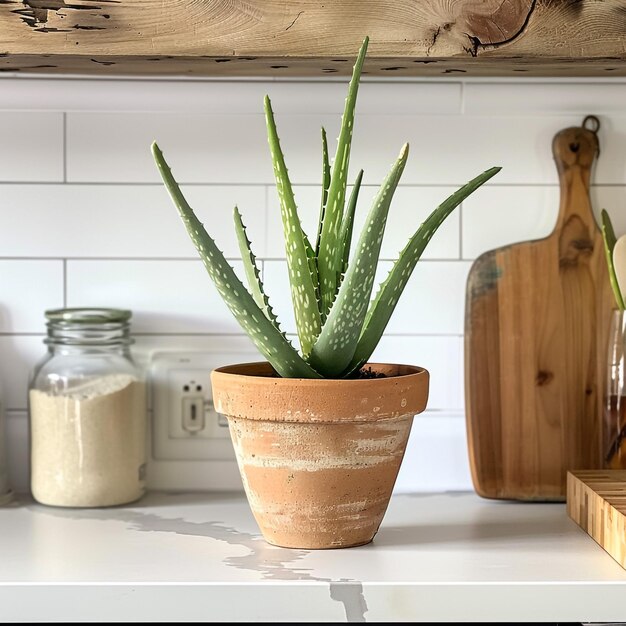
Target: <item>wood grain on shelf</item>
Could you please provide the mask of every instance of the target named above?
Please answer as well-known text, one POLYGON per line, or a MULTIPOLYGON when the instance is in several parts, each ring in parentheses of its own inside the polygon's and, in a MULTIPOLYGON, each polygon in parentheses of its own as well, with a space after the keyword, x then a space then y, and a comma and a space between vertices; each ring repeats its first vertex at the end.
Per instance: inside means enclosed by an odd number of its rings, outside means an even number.
POLYGON ((622 0, 564 0, 560 2, 529 0, 349 0, 322 3, 311 0, 169 0, 77 0, 73 2, 32 0, 0 0, 0 71, 51 73, 130 74, 321 76, 350 73, 353 60, 365 35, 372 37, 365 73, 392 76, 431 75, 626 75, 624 38, 626 14, 622 0))

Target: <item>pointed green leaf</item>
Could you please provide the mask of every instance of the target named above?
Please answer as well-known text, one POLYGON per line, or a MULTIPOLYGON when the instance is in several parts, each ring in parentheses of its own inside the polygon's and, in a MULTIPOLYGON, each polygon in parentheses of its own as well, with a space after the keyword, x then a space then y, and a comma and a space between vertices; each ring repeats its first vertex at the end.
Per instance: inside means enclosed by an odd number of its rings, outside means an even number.
POLYGON ((344 375, 349 376, 365 364, 378 344, 401 295, 421 255, 435 232, 452 211, 468 196, 499 172, 501 168, 494 167, 475 178, 454 193, 432 212, 425 222, 421 225, 400 254, 369 308, 357 347, 351 362, 344 375))
POLYGON ((320 300, 319 291, 318 273, 317 268, 317 260, 315 252, 305 232, 302 229, 302 238, 304 242, 309 270, 314 288, 319 311, 319 304, 320 300))
POLYGON ((360 77, 369 40, 366 36, 354 66, 344 110, 335 158, 333 164, 331 178, 323 220, 318 259, 318 268, 323 314, 328 312, 337 294, 338 276, 341 270, 342 258, 342 252, 338 243, 343 215, 345 200, 350 153, 354 122, 354 114, 360 77))
POLYGON ((185 199, 168 166, 159 147, 154 142, 152 152, 165 185, 204 264, 219 293, 237 320, 263 355, 282 377, 305 378, 320 378, 319 374, 303 360, 287 339, 266 316, 234 272, 185 199))
POLYGON ((277 190, 280 201, 293 306, 298 334, 302 351, 305 356, 309 354, 315 341, 321 331, 321 318, 317 298, 315 277, 312 273, 309 259, 315 257, 312 248, 303 232, 298 215, 292 188, 278 136, 270 99, 265 96, 265 108, 268 137, 273 163, 277 190))
POLYGON ((369 304, 388 213, 392 198, 405 166, 408 156, 408 144, 405 144, 398 158, 378 192, 361 233, 353 260, 349 265, 336 299, 331 308, 321 333, 313 348, 309 361, 314 368, 324 376, 331 377, 341 374, 350 363, 356 349, 369 304))
POLYGON ((309 270, 314 288, 315 295, 318 311, 320 314, 320 326, 322 322, 320 302, 319 284, 316 253, 303 230, 302 232, 304 240, 309 270))
POLYGON ((315 251, 312 246, 304 230, 302 230, 302 236, 304 243, 309 266, 309 270, 311 275, 311 279, 316 293, 317 295, 319 286, 318 281, 318 275, 316 257, 315 251))
POLYGON ((322 142, 322 191, 318 224, 318 229, 316 243, 315 253, 316 259, 319 255, 321 235, 329 187, 331 174, 330 169, 326 131, 323 126, 321 130, 322 142))
POLYGON ((342 259, 341 270, 342 276, 347 271, 351 245, 355 212, 364 171, 360 170, 353 187, 341 227, 339 240, 342 251, 342 259))
POLYGON ((316 254, 304 230, 302 230, 302 235, 310 272, 319 306, 319 289, 316 254))
POLYGON ((617 240, 610 217, 604 208, 601 213, 602 223, 602 232, 606 258, 611 286, 614 294, 617 306, 621 311, 625 310, 625 305, 623 296, 620 289, 615 270, 613 255, 613 251, 617 240))
POLYGON ((253 297, 256 303, 270 321, 278 328, 278 322, 264 290, 259 270, 256 262, 256 258, 251 249, 251 243, 248 238, 246 232, 246 228, 242 220, 238 207, 235 207, 233 214, 237 238, 246 277, 249 287, 249 291, 253 297))

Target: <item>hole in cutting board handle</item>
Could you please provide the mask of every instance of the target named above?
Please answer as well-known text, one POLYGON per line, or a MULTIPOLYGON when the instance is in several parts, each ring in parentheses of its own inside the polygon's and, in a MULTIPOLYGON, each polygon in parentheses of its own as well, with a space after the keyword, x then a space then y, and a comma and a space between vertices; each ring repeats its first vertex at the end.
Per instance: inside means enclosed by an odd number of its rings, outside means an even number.
POLYGON ((569 144, 569 147, 572 152, 577 153, 580 148, 580 144, 578 143, 573 143, 569 144))
POLYGON ((600 122, 598 118, 594 115, 587 115, 584 119, 582 125, 583 128, 595 134, 597 134, 600 128, 600 122))

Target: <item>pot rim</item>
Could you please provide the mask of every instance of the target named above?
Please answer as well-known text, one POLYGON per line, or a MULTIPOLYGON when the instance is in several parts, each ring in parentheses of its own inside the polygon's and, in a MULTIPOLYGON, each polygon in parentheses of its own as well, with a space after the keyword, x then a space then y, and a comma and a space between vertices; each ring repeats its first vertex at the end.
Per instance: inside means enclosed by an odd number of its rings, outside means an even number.
POLYGON ((213 372, 217 372, 231 376, 239 376, 252 379, 255 378, 267 380, 267 379, 276 380, 287 383, 291 381, 299 383, 303 381, 313 381, 319 383, 329 382, 340 383, 361 383, 367 381, 384 380, 390 378, 396 378, 404 376, 412 376, 417 374, 428 373, 426 369, 419 366, 404 364, 373 362, 368 362, 361 367, 368 367, 383 371, 387 369, 397 368, 401 372, 394 374, 390 374, 385 371, 386 377, 368 378, 353 378, 349 379, 343 378, 290 378, 278 376, 274 369, 268 361, 255 361, 253 362, 245 362, 222 366, 214 369, 213 372), (267 374, 257 374, 245 372, 256 368, 266 370, 267 374))
POLYGON ((387 377, 356 379, 315 379, 278 377, 268 362, 262 361, 222 366, 211 373, 215 410, 229 417, 267 421, 298 422, 333 422, 376 421, 416 415, 425 409, 428 396, 429 372, 421 367, 401 364, 369 363, 365 365, 376 371, 386 373, 387 377))

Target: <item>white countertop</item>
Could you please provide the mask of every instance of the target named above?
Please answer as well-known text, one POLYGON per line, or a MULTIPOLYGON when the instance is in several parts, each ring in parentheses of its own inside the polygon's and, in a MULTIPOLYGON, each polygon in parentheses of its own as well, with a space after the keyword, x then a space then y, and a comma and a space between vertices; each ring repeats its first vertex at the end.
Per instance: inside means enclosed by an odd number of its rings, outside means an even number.
POLYGON ((332 551, 288 550, 267 545, 262 539, 242 494, 151 494, 130 507, 91 510, 46 508, 26 499, 0 511, 0 621, 299 621, 564 621, 569 622, 626 621, 626 572, 566 516, 564 505, 506 503, 483 500, 473 494, 394 496, 377 537, 370 546, 332 551))

